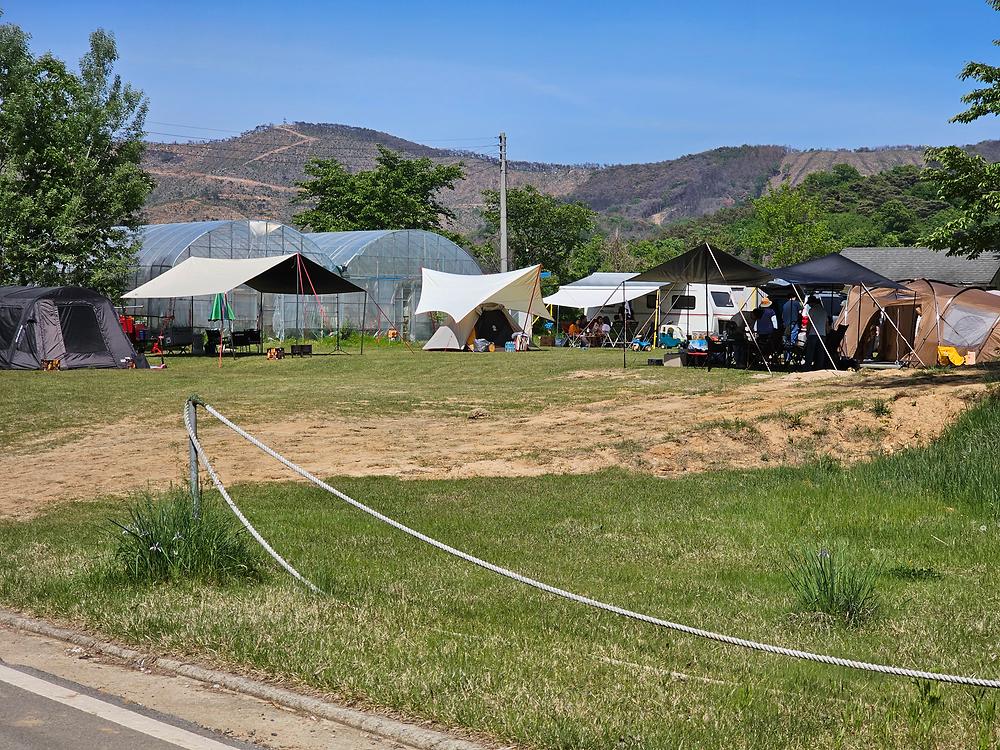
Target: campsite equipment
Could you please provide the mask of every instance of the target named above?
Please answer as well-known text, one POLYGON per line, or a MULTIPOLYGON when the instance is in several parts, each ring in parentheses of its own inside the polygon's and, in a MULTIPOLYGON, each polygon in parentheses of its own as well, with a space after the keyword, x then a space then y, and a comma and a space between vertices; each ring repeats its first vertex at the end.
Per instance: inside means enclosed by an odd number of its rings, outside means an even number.
POLYGON ((952 347, 967 361, 971 353, 975 362, 982 363, 1000 359, 1000 296, 978 288, 953 286, 925 279, 907 282, 901 289, 872 289, 862 286, 852 287, 837 323, 846 327, 840 349, 843 355, 862 362, 894 362, 912 366, 928 366, 937 362, 938 347, 952 347))
MULTIPOLYGON (((774 274, 767 269, 713 247, 705 242, 680 255, 644 272, 633 278, 632 282, 655 282, 679 284, 704 284, 705 321, 704 332, 706 336, 717 332, 722 319, 716 314, 713 321, 710 284, 721 284, 731 288, 735 285, 758 287, 774 278, 774 274)), ((690 310, 696 306, 687 299, 692 295, 676 295, 669 309, 681 308, 682 304, 690 310)), ((686 334, 692 335, 694 326, 689 321, 686 334)), ((743 306, 749 297, 741 301, 739 312, 744 312, 743 306)))
POLYGON ((940 365, 950 365, 960 366, 965 364, 965 358, 959 354, 956 348, 952 346, 937 346, 937 363, 940 365))
POLYGON ((225 293, 218 293, 213 297, 212 309, 208 318, 209 321, 232 321, 235 316, 232 307, 229 303, 225 293))
POLYGON ((46 362, 58 364, 59 369, 149 367, 146 359, 137 353, 121 327, 118 315, 108 298, 94 291, 78 287, 29 287, 9 286, 0 288, 0 369, 42 369, 46 362))
POLYGON ((444 312, 448 317, 423 348, 427 350, 463 350, 476 347, 476 340, 487 339, 494 347, 501 346, 514 339, 515 332, 531 330, 531 316, 552 320, 543 303, 540 292, 540 278, 541 266, 532 266, 509 272, 474 276, 445 273, 426 268, 422 268, 422 292, 415 314, 444 312), (528 313, 525 324, 520 327, 510 314, 509 310, 528 313))

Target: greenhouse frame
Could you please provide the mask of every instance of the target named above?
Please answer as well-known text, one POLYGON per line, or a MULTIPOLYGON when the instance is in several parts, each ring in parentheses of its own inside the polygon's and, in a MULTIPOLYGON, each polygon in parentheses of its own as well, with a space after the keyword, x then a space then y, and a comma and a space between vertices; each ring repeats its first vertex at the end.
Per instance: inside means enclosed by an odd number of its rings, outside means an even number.
POLYGON ((365 300, 357 295, 344 297, 338 302, 340 318, 357 326, 363 319, 367 321, 366 329, 371 331, 383 311, 402 334, 412 340, 428 340, 436 328, 430 315, 417 316, 413 314, 420 297, 422 279, 421 267, 456 274, 479 275, 483 272, 476 260, 465 250, 444 236, 424 230, 381 230, 369 231, 310 233, 304 235, 316 244, 331 265, 342 276, 369 291, 368 310, 363 310, 365 300))
MULTIPOLYGON (((142 226, 140 230, 141 246, 136 267, 129 280, 134 289, 190 257, 249 258, 299 253, 368 290, 368 298, 360 294, 332 295, 297 295, 263 294, 241 286, 228 295, 234 314, 233 329, 259 329, 272 338, 320 337, 337 328, 363 328, 370 333, 393 327, 412 340, 429 338, 436 326, 428 315, 415 320, 413 314, 420 294, 421 266, 456 273, 481 274, 480 266, 465 250, 441 235, 421 230, 396 230, 305 234, 280 222, 260 220, 223 220, 142 226)), ((184 331, 215 328, 218 324, 210 320, 213 300, 209 297, 137 300, 131 311, 136 318, 145 318, 152 332, 168 329, 184 331)))

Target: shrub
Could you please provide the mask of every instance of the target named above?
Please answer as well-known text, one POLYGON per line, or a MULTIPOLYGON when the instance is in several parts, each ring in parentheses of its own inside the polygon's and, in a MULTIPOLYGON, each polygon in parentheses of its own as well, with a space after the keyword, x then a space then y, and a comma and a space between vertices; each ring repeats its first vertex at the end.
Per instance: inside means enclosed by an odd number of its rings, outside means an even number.
POLYGON ((203 502, 199 519, 193 516, 189 496, 177 491, 155 501, 148 495, 131 502, 126 521, 110 520, 112 541, 111 568, 129 580, 148 583, 189 578, 221 583, 233 579, 261 580, 266 568, 256 544, 237 521, 222 508, 203 502))
POLYGON ((843 553, 822 549, 816 552, 802 550, 790 553, 786 576, 797 597, 800 610, 821 613, 843 619, 848 625, 859 626, 876 614, 879 605, 876 587, 877 570, 874 566, 852 563, 843 553))

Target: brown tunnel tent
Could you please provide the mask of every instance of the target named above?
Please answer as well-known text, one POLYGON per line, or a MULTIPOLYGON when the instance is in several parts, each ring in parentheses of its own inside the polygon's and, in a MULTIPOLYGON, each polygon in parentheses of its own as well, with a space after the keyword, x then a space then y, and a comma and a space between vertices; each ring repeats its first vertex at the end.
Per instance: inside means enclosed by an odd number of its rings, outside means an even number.
POLYGON ((120 326, 118 315, 107 297, 88 289, 76 287, 30 287, 8 286, 0 288, 0 369, 42 369, 46 363, 58 361, 59 369, 148 367, 145 358, 137 354, 120 326))
POLYGON ((938 363, 937 346, 953 346, 960 355, 978 363, 1000 359, 1000 295, 977 288, 958 287, 926 279, 905 282, 903 289, 867 289, 858 286, 852 287, 838 323, 847 326, 840 346, 842 355, 861 361, 897 363, 913 366, 929 366, 938 363))

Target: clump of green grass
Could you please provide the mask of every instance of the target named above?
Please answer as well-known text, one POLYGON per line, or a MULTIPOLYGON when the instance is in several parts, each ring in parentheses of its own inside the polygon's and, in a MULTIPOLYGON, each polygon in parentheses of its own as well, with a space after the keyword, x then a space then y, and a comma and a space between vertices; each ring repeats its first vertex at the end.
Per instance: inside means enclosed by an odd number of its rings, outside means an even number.
POLYGON ((852 562, 844 553, 824 548, 817 551, 800 550, 790 553, 785 575, 796 596, 799 608, 804 611, 820 613, 841 619, 851 627, 858 627, 873 617, 879 609, 879 599, 876 587, 878 571, 874 566, 852 562))
POLYGON ((111 570, 134 582, 155 583, 187 578, 218 583, 240 579, 257 581, 265 575, 264 562, 255 543, 236 520, 215 505, 203 504, 199 518, 193 515, 189 498, 181 492, 175 492, 155 500, 148 495, 132 501, 124 521, 110 519, 112 547, 111 570))
POLYGON ((880 417, 890 416, 892 412, 890 403, 887 399, 877 398, 870 403, 869 409, 875 416, 880 417))
POLYGON ((699 425, 700 429, 707 430, 711 430, 715 429, 732 433, 742 433, 750 435, 756 435, 760 434, 760 430, 753 423, 741 418, 733 418, 729 419, 720 419, 708 421, 699 425))

